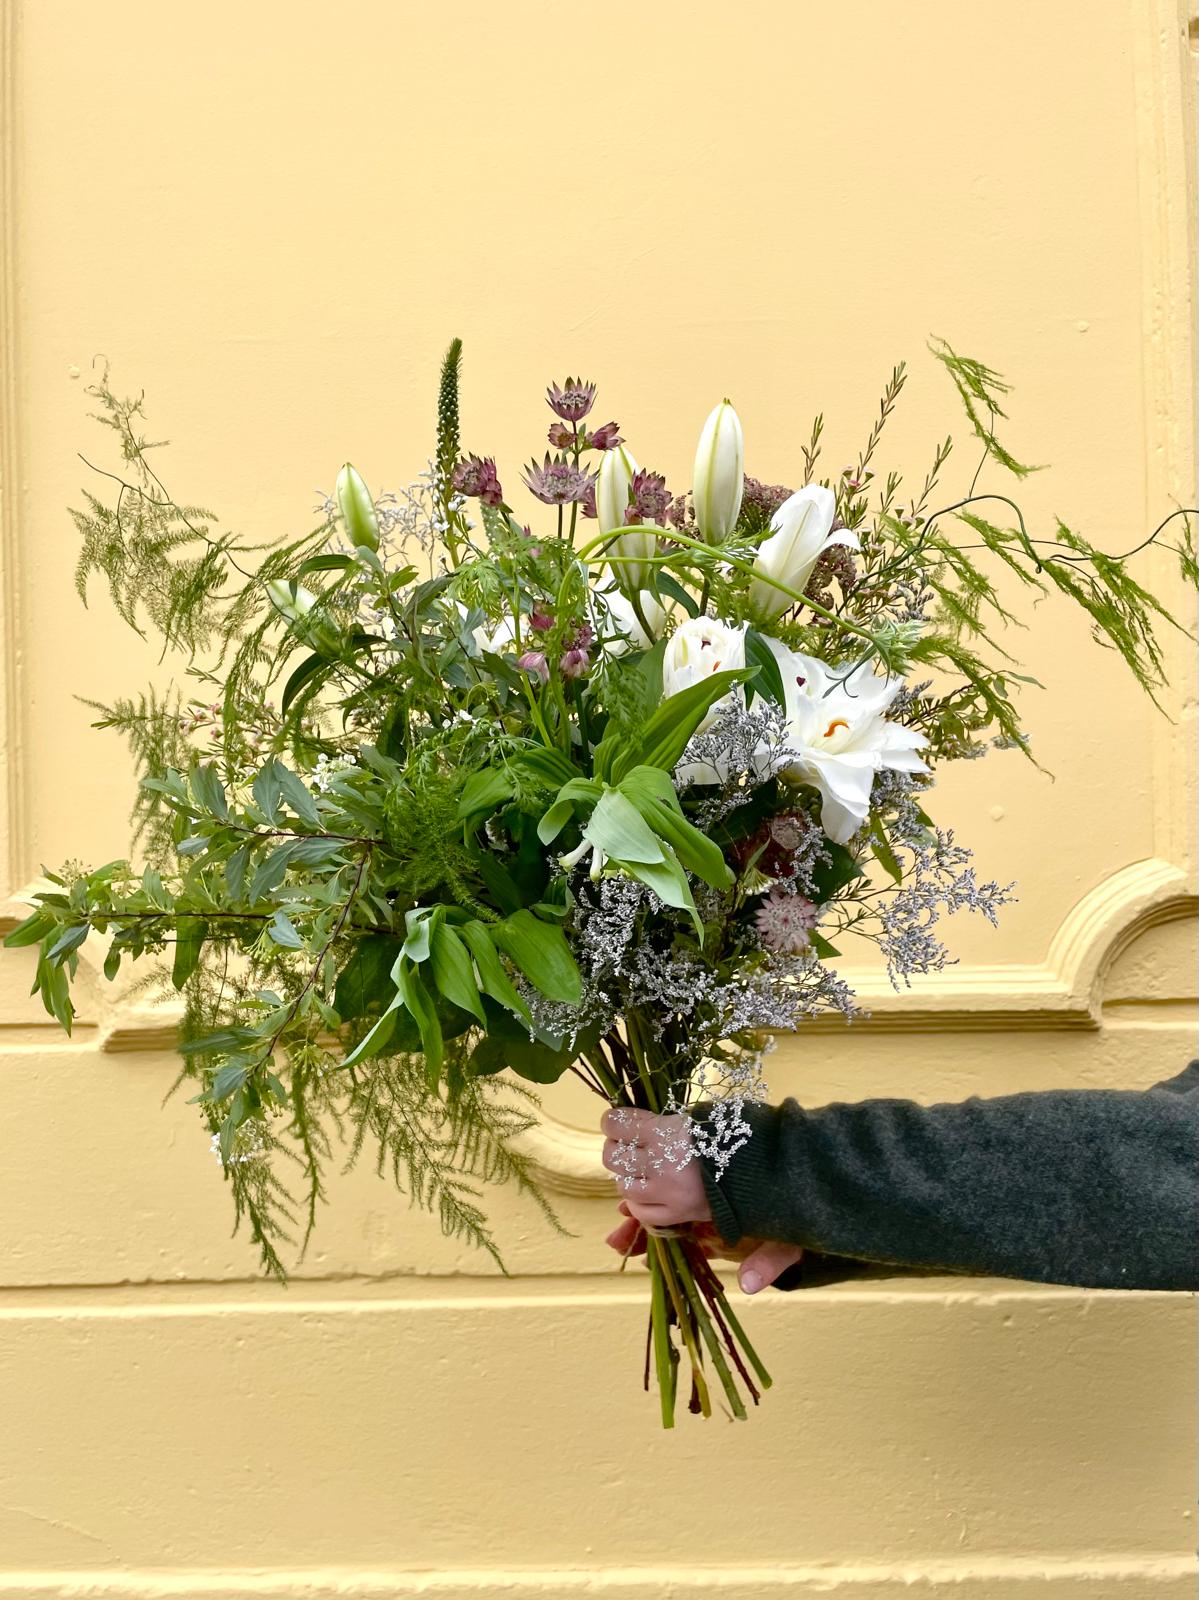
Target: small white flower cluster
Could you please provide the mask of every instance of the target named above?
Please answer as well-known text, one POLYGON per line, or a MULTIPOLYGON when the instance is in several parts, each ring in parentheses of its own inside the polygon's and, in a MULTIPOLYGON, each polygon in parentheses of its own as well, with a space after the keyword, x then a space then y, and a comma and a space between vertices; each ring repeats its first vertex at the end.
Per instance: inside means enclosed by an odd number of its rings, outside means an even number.
POLYGON ((249 1163, 263 1157, 266 1152, 265 1133, 261 1123, 256 1120, 250 1120, 239 1127, 236 1131, 229 1157, 225 1159, 221 1150, 221 1137, 219 1131, 211 1136, 209 1148, 211 1153, 223 1168, 249 1163))

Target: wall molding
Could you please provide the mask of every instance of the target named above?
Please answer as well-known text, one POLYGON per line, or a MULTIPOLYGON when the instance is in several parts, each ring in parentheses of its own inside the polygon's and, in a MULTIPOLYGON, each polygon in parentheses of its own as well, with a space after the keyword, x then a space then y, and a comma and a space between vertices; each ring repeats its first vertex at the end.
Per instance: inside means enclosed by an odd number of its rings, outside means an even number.
POLYGON ((1194 1556, 1143 1556, 1131 1554, 1085 1558, 1040 1557, 910 1560, 892 1565, 669 1566, 616 1568, 387 1570, 351 1568, 243 1570, 0 1572, 0 1600, 258 1600, 406 1600, 410 1596, 436 1596, 443 1600, 556 1600, 560 1596, 610 1595, 625 1600, 685 1600, 691 1596, 719 1596, 723 1600, 757 1600, 766 1594, 849 1594, 864 1600, 899 1600, 900 1596, 949 1594, 980 1600, 1046 1595, 1058 1600, 1107 1600, 1116 1593, 1133 1599, 1193 1596, 1198 1568, 1194 1556))

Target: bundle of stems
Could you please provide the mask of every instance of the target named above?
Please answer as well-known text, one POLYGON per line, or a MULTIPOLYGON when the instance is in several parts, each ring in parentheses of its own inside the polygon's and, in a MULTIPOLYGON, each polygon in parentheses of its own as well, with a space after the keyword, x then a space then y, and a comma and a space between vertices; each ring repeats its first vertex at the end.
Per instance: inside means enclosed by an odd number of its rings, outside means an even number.
MULTIPOLYGON (((689 1362, 688 1411, 711 1417, 714 1393, 719 1400, 713 1372, 733 1418, 747 1420, 748 1410, 738 1380, 755 1406, 772 1380, 729 1302, 723 1282, 715 1272, 703 1244, 690 1228, 645 1228, 646 1261, 650 1276, 650 1304, 644 1368, 644 1388, 649 1392, 652 1374, 656 1377, 663 1428, 674 1427, 681 1363, 689 1362)), ((604 1037, 605 1050, 588 1054, 578 1068, 579 1076, 614 1107, 634 1107, 660 1114, 678 1092, 678 1073, 642 1018, 632 1011, 624 1018, 624 1037, 614 1028, 604 1037)))

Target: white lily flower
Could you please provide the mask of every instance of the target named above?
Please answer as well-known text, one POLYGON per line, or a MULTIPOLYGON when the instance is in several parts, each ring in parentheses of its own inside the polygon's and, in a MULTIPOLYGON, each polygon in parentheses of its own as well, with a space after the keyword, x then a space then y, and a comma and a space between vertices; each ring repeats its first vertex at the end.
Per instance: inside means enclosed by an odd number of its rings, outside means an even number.
POLYGON ((504 615, 495 625, 481 624, 472 631, 472 637, 480 653, 501 654, 515 644, 515 629, 511 615, 504 615))
POLYGON ((610 626, 623 637, 610 640, 604 646, 605 654, 613 658, 624 655, 630 648, 648 650, 663 635, 668 619, 668 613, 651 591, 642 589, 639 596, 642 613, 651 631, 646 633, 629 597, 619 590, 608 591, 596 597, 607 610, 610 626))
POLYGON ((928 743, 924 734, 885 719, 885 713, 903 686, 900 677, 880 677, 868 668, 835 670, 816 658, 793 652, 776 640, 768 640, 783 678, 788 728, 788 746, 779 765, 781 774, 816 787, 822 796, 821 825, 829 838, 844 845, 867 820, 875 775, 882 769, 918 774, 929 770, 917 753, 928 743))
POLYGON ((760 544, 754 563, 754 571, 766 575, 751 582, 749 597, 751 613, 760 622, 772 621, 796 604, 795 600, 764 578, 774 578, 802 594, 821 554, 829 547, 839 545, 860 549, 858 536, 848 529, 832 530, 836 512, 835 497, 832 491, 822 486, 810 485, 794 493, 778 507, 770 521, 771 534, 760 544))
MULTIPOLYGON (((596 486, 596 510, 601 535, 613 533, 626 526, 625 514, 630 502, 630 493, 638 465, 631 453, 622 445, 603 453, 596 486)), ((628 593, 643 589, 651 570, 645 563, 656 553, 657 539, 653 534, 639 530, 621 534, 611 544, 610 554, 621 559, 613 563, 613 573, 621 587, 628 593)))
MULTIPOLYGON (((733 626, 715 619, 699 617, 688 619, 677 628, 668 641, 662 663, 663 699, 668 698, 721 670, 737 670, 744 667, 746 625, 733 626)), ((688 762, 678 768, 678 778, 683 783, 722 783, 729 775, 710 762, 688 762)), ((714 703, 696 731, 704 732, 711 728, 726 707, 743 697, 742 686, 736 685, 730 692, 714 703)))
POLYGON ((734 530, 741 507, 744 487, 744 443, 741 422, 727 398, 714 408, 705 422, 696 451, 692 489, 695 520, 702 538, 709 543, 722 543, 734 530))

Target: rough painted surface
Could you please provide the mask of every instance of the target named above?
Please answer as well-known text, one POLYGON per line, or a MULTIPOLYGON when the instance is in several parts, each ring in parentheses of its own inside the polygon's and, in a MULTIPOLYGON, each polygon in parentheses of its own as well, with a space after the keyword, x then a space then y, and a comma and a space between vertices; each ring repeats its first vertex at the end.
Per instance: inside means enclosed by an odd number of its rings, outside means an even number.
MULTIPOLYGON (((376 487, 410 479, 429 454, 436 361, 452 334, 466 339, 465 442, 517 464, 544 429, 541 386, 568 370, 590 374, 641 456, 681 483, 712 395, 735 396, 759 476, 787 481, 814 411, 824 410, 830 471, 858 451, 891 364, 908 359, 912 383, 883 451, 918 479, 950 423, 966 477, 974 464, 924 340, 937 332, 1008 374, 1015 454, 1054 465, 1024 495, 1035 518, 1061 514, 1109 549, 1127 549, 1177 501, 1194 503, 1194 172, 1184 7, 1167 0, 1027 6, 759 4, 736 14, 710 0, 567 11, 535 4, 208 6, 202 16, 141 0, 110 7, 0 3, 6 247, 0 266, 0 547, 4 866, 11 891, 70 854, 96 862, 124 852, 129 767, 75 696, 112 697, 152 670, 153 656, 99 604, 81 611, 71 583, 82 451, 102 449, 83 390, 94 355, 108 356, 117 389, 143 387, 168 482, 256 539, 293 533, 349 453, 376 487)), ((1195 1587, 1196 1310, 1193 1296, 1099 1294, 947 1279, 871 1278, 746 1307, 777 1384, 747 1428, 683 1421, 665 1438, 637 1384, 645 1314, 637 1274, 616 1277, 601 1239, 613 1203, 595 1165, 593 1104, 562 1086, 537 1149, 570 1238, 504 1194, 494 1202, 509 1278, 445 1241, 367 1170, 343 1179, 291 1289, 260 1283, 191 1109, 159 1103, 172 1074, 166 1025, 93 982, 72 1042, 45 1025, 22 952, 0 962, 0 1600, 551 1596, 593 1593, 638 1600, 842 1591, 869 1600, 953 1591, 975 1600, 1174 1600, 1195 1587)), ((949 773, 936 812, 977 848, 982 875, 1019 878, 1021 899, 1000 930, 953 926, 960 966, 896 999, 862 966, 877 1020, 782 1042, 770 1088, 814 1101, 898 1092, 929 1100, 1059 1085, 1140 1086, 1173 1073, 1196 1048, 1194 653, 1175 640, 1171 723, 1158 719, 1078 621, 1030 611, 1020 653, 1050 689, 1029 707, 1034 740, 1055 781, 1008 756, 949 773)), ((1162 563, 1147 571, 1190 614, 1162 563)))

